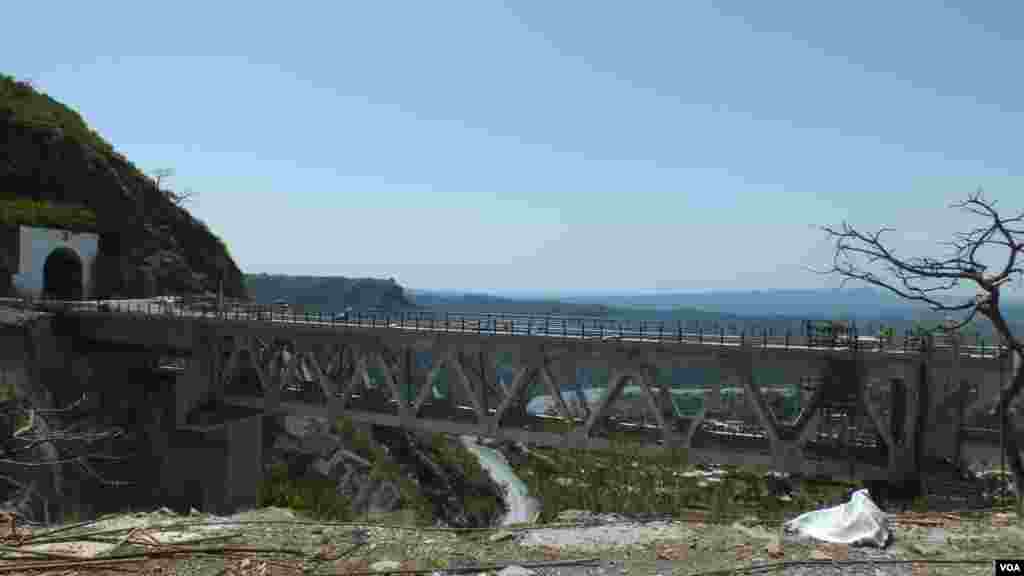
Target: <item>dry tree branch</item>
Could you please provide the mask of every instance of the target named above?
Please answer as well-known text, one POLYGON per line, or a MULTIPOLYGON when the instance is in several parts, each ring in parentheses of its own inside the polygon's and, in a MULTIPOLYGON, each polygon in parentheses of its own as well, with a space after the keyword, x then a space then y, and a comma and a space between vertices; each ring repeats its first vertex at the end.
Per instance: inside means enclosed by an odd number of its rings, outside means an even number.
MULTIPOLYGON (((13 433, 11 437, 0 449, 0 463, 28 467, 57 466, 67 463, 76 464, 89 476, 108 486, 126 486, 134 483, 106 479, 87 463, 87 459, 106 456, 87 449, 68 450, 73 453, 62 458, 54 457, 43 459, 20 459, 16 455, 29 453, 33 449, 41 445, 73 442, 82 443, 87 447, 99 442, 119 438, 125 434, 124 430, 114 427, 99 432, 85 431, 72 431, 78 424, 62 429, 51 430, 41 415, 74 412, 85 399, 85 395, 64 408, 50 409, 40 409, 30 406, 8 406, 4 412, 26 411, 29 416, 29 422, 13 433)), ((52 455, 56 456, 69 451, 62 449, 52 455)))
MULTIPOLYGON (((883 234, 894 229, 883 228, 873 233, 864 233, 844 222, 841 228, 821 227, 835 243, 832 267, 820 273, 841 275, 843 284, 851 280, 861 281, 887 290, 907 300, 925 303, 934 311, 964 312, 965 316, 961 321, 942 326, 944 330, 954 331, 966 325, 979 313, 989 319, 1011 353, 1024 356, 1024 342, 1013 332, 1000 307, 1001 290, 1011 279, 1024 277, 1024 269, 1017 262, 1024 252, 1024 211, 1012 217, 1004 217, 979 189, 965 200, 950 206, 987 220, 987 224, 953 236, 953 240, 943 244, 952 248, 951 256, 944 259, 925 257, 899 257, 882 239, 883 234), (938 297, 958 287, 965 281, 973 283, 978 289, 977 296, 952 304, 938 297), (1005 260, 994 274, 988 272, 989 267, 978 259, 984 250, 992 248, 1005 252, 1005 260)), ((1019 450, 1015 424, 1006 409, 1024 388, 1024 368, 1017 368, 1011 382, 1000 389, 1001 424, 1006 430, 1006 455, 1018 485, 1024 485, 1024 463, 1019 450)), ((1019 513, 1024 513, 1024 497, 1018 499, 1019 513)))
POLYGON ((979 313, 989 318, 1011 348, 1024 353, 1021 340, 1013 335, 998 306, 1000 288, 1013 277, 1024 275, 1024 269, 1018 265, 1018 258, 1024 251, 1024 230, 1019 230, 1014 226, 1024 222, 1024 212, 1012 217, 1002 217, 996 209, 994 201, 987 200, 980 189, 963 201, 951 206, 987 219, 991 222, 962 233, 955 233, 953 241, 943 243, 954 251, 948 258, 920 257, 901 257, 883 240, 883 235, 896 230, 884 227, 873 233, 863 232, 844 222, 840 228, 821 227, 835 242, 832 267, 818 273, 840 275, 844 286, 847 281, 856 280, 887 290, 904 299, 924 303, 933 311, 962 312, 967 316, 962 320, 943 328, 949 330, 961 329, 979 313), (979 261, 979 250, 993 247, 1007 250, 1005 262, 996 274, 987 274, 989 267, 979 261), (957 304, 938 297, 958 287, 965 281, 975 284, 981 293, 978 297, 962 298, 957 304))

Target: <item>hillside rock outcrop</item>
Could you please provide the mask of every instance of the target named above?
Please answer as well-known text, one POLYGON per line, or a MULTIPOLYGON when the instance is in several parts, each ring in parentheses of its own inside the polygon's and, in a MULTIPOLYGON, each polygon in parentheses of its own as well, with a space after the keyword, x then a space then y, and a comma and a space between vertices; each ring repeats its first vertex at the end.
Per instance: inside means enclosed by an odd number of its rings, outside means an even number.
POLYGON ((260 274, 247 274, 244 279, 248 295, 256 302, 267 303, 283 300, 292 305, 303 306, 324 310, 342 310, 349 307, 356 311, 376 310, 393 312, 413 307, 402 286, 392 279, 357 278, 316 276, 295 276, 260 274))
POLYGON ((167 193, 88 127, 76 112, 21 82, 0 74, 0 195, 26 198, 85 207, 96 213, 96 228, 100 235, 96 288, 100 296, 148 297, 165 293, 191 293, 216 292, 222 278, 225 296, 245 297, 241 272, 230 256, 225 245, 208 227, 170 199, 167 193))
POLYGON ((314 476, 335 482, 337 494, 348 499, 354 517, 390 512, 400 508, 427 510, 438 521, 448 526, 467 527, 493 525, 503 514, 502 489, 475 465, 471 455, 458 452, 458 442, 438 436, 428 437, 396 429, 375 428, 373 434, 375 448, 365 447, 365 439, 357 441, 336 432, 321 418, 279 417, 271 430, 271 446, 265 453, 266 469, 285 464, 290 478, 314 476))

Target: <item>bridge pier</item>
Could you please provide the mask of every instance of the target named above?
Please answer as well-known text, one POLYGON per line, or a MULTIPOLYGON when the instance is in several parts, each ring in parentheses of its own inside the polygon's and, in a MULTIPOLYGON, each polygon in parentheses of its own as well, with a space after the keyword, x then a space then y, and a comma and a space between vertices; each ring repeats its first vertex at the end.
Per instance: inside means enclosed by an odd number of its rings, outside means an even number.
MULTIPOLYGON (((217 514, 258 505, 258 487, 262 474, 262 435, 263 413, 229 407, 224 404, 226 379, 230 377, 238 365, 238 350, 245 345, 238 335, 228 342, 213 327, 197 326, 191 332, 193 347, 184 372, 175 379, 174 389, 165 395, 167 406, 161 406, 156 397, 150 409, 151 427, 155 430, 153 448, 160 463, 157 492, 170 499, 170 503, 184 509, 191 505, 217 514), (158 424, 170 420, 169 427, 158 424)), ((266 413, 274 413, 275 409, 269 401, 266 413)), ((270 386, 271 390, 279 392, 279 387, 270 386)), ((264 378, 271 375, 261 373, 259 377, 264 378)))
POLYGON ((201 405, 215 403, 219 390, 221 399, 223 395, 222 385, 217 382, 220 347, 212 330, 197 327, 192 333, 192 354, 188 361, 185 373, 179 378, 176 393, 176 426, 186 425, 188 416, 201 405))
POLYGON ((919 468, 918 455, 919 426, 918 422, 921 415, 921 391, 923 370, 920 363, 913 361, 905 363, 901 374, 893 380, 893 399, 892 416, 894 423, 892 434, 892 445, 889 451, 889 463, 888 474, 890 484, 903 485, 917 474, 919 468))

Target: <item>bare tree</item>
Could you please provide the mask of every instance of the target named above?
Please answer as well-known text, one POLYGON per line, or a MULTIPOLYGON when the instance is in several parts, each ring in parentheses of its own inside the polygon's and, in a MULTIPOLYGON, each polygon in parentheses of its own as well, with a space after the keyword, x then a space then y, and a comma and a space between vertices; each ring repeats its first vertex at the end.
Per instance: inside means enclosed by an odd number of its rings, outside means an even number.
POLYGON ((157 188, 160 188, 161 183, 165 178, 169 178, 173 176, 176 171, 172 168, 160 168, 153 171, 153 177, 156 183, 157 188))
POLYGON ((832 267, 822 273, 840 275, 844 282, 858 280, 887 290, 905 299, 925 304, 933 310, 960 315, 940 327, 947 332, 953 332, 968 324, 978 315, 988 318, 1007 348, 1014 365, 1011 383, 1001 386, 999 402, 1001 425, 1004 429, 1006 458, 1018 489, 1018 510, 1024 512, 1024 463, 1021 456, 1016 428, 1009 408, 1024 386, 1024 365, 1019 361, 1024 354, 1024 343, 1020 335, 1015 335, 1000 308, 1001 290, 1015 277, 1019 280, 1024 270, 1018 260, 1024 253, 1024 211, 1012 217, 1004 217, 996 209, 996 202, 988 200, 980 189, 952 206, 984 219, 985 223, 966 232, 955 233, 952 241, 943 243, 950 249, 945 257, 901 257, 882 237, 895 230, 887 227, 867 234, 844 222, 840 228, 822 227, 835 243, 832 267), (958 297, 952 292, 964 284, 977 287, 976 295, 958 297), (984 260, 992 261, 992 252, 998 253, 998 267, 990 267, 984 260))
POLYGON ((163 180, 172 177, 175 172, 173 168, 161 168, 153 171, 152 173, 157 189, 161 191, 170 201, 179 206, 197 196, 192 189, 187 188, 182 192, 177 192, 172 189, 161 189, 160 187, 163 180))
MULTIPOLYGON (((113 480, 104 477, 89 463, 91 459, 116 460, 121 458, 95 451, 92 447, 123 435, 123 431, 116 427, 97 430, 81 430, 89 413, 80 411, 80 406, 85 399, 85 395, 71 405, 58 409, 45 409, 33 407, 27 400, 9 400, 0 402, 0 463, 26 470, 42 466, 53 469, 54 487, 58 493, 62 492, 59 468, 65 464, 74 464, 86 475, 106 486, 127 486, 133 483, 113 480), (55 428, 49 417, 63 415, 71 420, 64 427, 55 428), (15 427, 16 417, 20 414, 27 416, 25 424, 15 427)), ((14 497, 0 503, 0 516, 9 519, 13 526, 16 517, 28 521, 31 500, 36 497, 44 501, 42 508, 46 512, 45 495, 32 483, 25 483, 16 471, 13 476, 0 475, 0 481, 16 488, 18 492, 14 497)))

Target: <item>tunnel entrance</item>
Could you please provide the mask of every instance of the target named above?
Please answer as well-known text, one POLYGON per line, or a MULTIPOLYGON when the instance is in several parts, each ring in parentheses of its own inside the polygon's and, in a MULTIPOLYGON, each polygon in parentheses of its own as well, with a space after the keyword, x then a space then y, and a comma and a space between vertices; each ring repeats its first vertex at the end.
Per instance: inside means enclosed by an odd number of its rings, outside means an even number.
POLYGON ((83 295, 83 264, 81 259, 75 251, 65 247, 54 249, 46 259, 43 269, 43 294, 45 298, 68 299, 81 299, 83 295))

